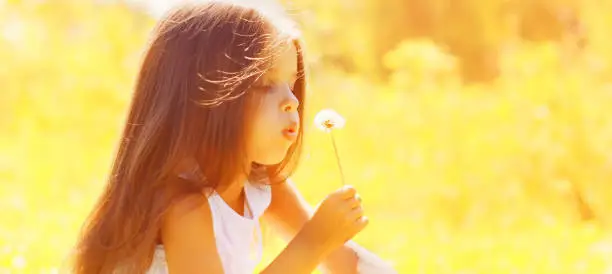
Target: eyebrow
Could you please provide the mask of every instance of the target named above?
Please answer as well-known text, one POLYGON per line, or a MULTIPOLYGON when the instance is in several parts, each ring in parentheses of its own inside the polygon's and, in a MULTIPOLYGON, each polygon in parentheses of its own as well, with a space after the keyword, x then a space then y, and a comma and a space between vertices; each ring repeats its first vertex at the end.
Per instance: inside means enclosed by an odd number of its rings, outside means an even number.
POLYGON ((295 81, 300 78, 303 74, 298 72, 297 69, 289 74, 288 75, 288 79, 283 79, 285 78, 283 72, 277 69, 278 68, 274 68, 264 75, 267 77, 277 80, 275 79, 290 80, 295 81))

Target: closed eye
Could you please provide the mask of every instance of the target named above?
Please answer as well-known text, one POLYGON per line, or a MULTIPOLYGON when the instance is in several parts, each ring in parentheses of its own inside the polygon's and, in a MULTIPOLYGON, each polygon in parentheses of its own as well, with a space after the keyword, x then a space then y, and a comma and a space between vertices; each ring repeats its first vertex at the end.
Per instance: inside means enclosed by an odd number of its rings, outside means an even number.
POLYGON ((252 87, 258 90, 264 91, 268 91, 274 88, 276 84, 268 79, 261 79, 261 78, 254 83, 253 83, 252 87))

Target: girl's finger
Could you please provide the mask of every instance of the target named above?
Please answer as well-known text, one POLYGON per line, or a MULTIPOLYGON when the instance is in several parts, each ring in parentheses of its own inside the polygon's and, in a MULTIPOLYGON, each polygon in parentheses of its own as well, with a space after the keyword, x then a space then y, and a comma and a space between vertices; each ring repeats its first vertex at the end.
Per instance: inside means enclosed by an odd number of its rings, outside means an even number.
POLYGON ((363 217, 364 212, 362 208, 360 207, 354 208, 356 209, 351 210, 347 216, 347 218, 351 223, 363 217))
POLYGON ((348 204, 351 209, 354 209, 361 206, 361 196, 360 198, 359 194, 357 194, 351 198, 348 201, 347 199, 348 204))

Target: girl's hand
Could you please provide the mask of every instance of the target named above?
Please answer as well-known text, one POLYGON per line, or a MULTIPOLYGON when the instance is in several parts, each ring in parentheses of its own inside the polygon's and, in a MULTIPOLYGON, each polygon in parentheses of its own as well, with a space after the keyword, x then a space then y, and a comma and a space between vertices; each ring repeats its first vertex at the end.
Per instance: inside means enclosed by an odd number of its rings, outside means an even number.
POLYGON ((368 220, 361 206, 361 200, 355 189, 351 186, 345 186, 340 189, 335 191, 330 194, 321 202, 313 216, 305 225, 303 228, 309 230, 312 240, 324 246, 329 250, 333 250, 343 245, 358 233, 368 224, 368 220))

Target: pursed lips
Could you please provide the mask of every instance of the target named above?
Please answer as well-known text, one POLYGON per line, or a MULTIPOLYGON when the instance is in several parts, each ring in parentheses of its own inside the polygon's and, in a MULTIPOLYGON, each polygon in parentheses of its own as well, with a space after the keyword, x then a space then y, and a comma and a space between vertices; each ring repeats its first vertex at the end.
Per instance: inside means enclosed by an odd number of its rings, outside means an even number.
POLYGON ((286 127, 282 132, 283 136, 290 141, 295 141, 298 135, 298 129, 297 125, 291 125, 293 126, 286 127))

